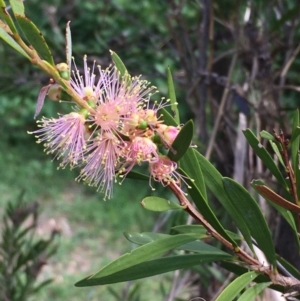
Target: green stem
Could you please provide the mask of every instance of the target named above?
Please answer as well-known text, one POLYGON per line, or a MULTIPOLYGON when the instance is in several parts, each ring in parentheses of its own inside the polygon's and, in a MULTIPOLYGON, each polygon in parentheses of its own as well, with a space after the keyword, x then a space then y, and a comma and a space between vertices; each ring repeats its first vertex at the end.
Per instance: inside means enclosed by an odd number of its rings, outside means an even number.
POLYGON ((18 33, 13 33, 13 38, 29 56, 30 58, 31 63, 35 65, 45 72, 49 75, 55 80, 55 82, 62 86, 65 91, 70 95, 75 103, 82 108, 83 108, 87 109, 89 113, 95 114, 95 110, 85 101, 77 94, 71 86, 69 81, 62 78, 56 68, 45 61, 41 59, 35 50, 28 46, 27 46, 18 33))

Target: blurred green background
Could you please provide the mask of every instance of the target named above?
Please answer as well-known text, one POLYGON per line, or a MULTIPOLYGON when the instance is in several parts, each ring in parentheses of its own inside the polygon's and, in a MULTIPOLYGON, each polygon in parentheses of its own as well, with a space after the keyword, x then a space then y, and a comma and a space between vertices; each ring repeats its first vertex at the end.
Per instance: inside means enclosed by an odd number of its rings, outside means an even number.
MULTIPOLYGON (((299 73, 300 61, 296 48, 300 40, 299 19, 299 6, 297 0, 283 1, 210 1, 206 0, 174 1, 145 0, 137 1, 114 0, 92 1, 25 0, 26 14, 41 30, 50 46, 57 63, 65 61, 65 25, 71 19, 73 54, 79 67, 84 54, 91 62, 95 60, 105 68, 111 63, 109 49, 115 51, 122 59, 132 75, 141 75, 158 87, 162 96, 167 96, 166 69, 169 65, 174 76, 182 122, 194 118, 196 126, 195 139, 200 150, 205 150, 213 128, 234 54, 239 54, 231 78, 230 94, 223 113, 224 121, 220 124, 212 159, 225 175, 233 175, 234 146, 239 113, 243 111, 254 129, 270 129, 276 123, 289 133, 289 114, 299 103, 299 73), (281 73, 295 53, 287 73, 281 73), (251 88, 245 89, 245 82, 251 88)), ((122 235, 123 231, 151 231, 160 215, 147 212, 139 205, 139 201, 151 192, 147 184, 128 180, 121 186, 116 185, 113 199, 103 203, 101 194, 92 189, 74 181, 77 171, 57 170, 57 163, 44 153, 42 145, 36 145, 34 137, 26 133, 37 128, 33 119, 38 94, 41 87, 48 84, 49 78, 4 44, 0 43, 0 163, 1 178, 0 185, 1 205, 14 198, 25 188, 27 201, 38 201, 42 207, 39 235, 48 235, 54 226, 62 231, 59 251, 43 269, 42 277, 53 277, 55 281, 32 300, 74 301, 118 300, 117 296, 107 287, 81 289, 73 287, 74 283, 132 248, 122 235)), ((168 292, 171 275, 142 280, 140 300, 164 299, 164 289, 168 292)), ((49 117, 68 109, 68 105, 47 100, 40 114, 49 117)), ((126 284, 113 286, 120 296, 120 300, 126 300, 126 284)))

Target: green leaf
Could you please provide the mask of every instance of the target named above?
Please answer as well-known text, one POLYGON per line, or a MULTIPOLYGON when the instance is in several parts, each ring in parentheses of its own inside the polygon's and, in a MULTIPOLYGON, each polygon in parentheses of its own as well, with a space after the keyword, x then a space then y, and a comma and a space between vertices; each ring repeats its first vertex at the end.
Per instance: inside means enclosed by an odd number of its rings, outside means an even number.
POLYGON ((72 54, 72 39, 70 27, 70 20, 67 24, 66 29, 66 61, 69 68, 69 72, 71 72, 71 68, 72 54))
POLYGON ((173 202, 172 202, 168 200, 158 197, 153 196, 149 196, 149 197, 144 198, 141 203, 142 206, 146 209, 152 211, 161 212, 169 210, 174 210, 178 209, 182 210, 184 208, 177 203, 173 202))
POLYGON ((246 273, 238 277, 225 288, 215 301, 232 301, 240 292, 243 289, 257 277, 259 275, 255 272, 251 271, 251 272, 246 273))
POLYGON ((135 171, 130 171, 126 176, 126 178, 138 180, 144 180, 149 181, 149 176, 135 171))
POLYGON ((248 289, 239 297, 238 301, 253 301, 256 296, 260 294, 263 290, 269 286, 272 282, 267 282, 265 283, 261 283, 253 285, 253 286, 248 289))
POLYGON ((291 147, 291 154, 292 168, 293 168, 296 179, 297 189, 298 201, 300 197, 300 170, 299 166, 300 164, 299 155, 300 157, 299 150, 300 146, 299 127, 300 119, 299 114, 299 110, 298 108, 295 112, 293 119, 292 133, 291 142, 290 141, 291 147))
MULTIPOLYGON (((175 226, 170 229, 172 229, 180 233, 186 233, 186 234, 190 233, 194 233, 199 235, 199 239, 211 237, 208 234, 207 236, 207 231, 204 226, 200 225, 178 225, 180 226, 175 226)), ((242 240, 242 237, 239 235, 235 233, 228 230, 226 230, 227 234, 231 236, 230 237, 236 241, 242 240)))
POLYGON ((177 123, 180 124, 180 119, 178 107, 174 85, 171 71, 169 67, 168 66, 167 73, 168 91, 170 102, 171 100, 171 109, 173 113, 174 118, 177 123))
POLYGON ((107 265, 98 272, 91 277, 95 278, 104 277, 123 270, 133 266, 149 260, 163 254, 168 251, 188 242, 193 241, 198 238, 194 235, 179 234, 165 238, 160 239, 149 243, 135 249, 130 253, 125 254, 120 257, 107 265))
POLYGON ((190 147, 192 141, 194 128, 193 120, 189 120, 181 129, 174 141, 167 155, 171 160, 176 162, 180 160, 182 157, 190 147))
MULTIPOLYGON (((290 211, 283 207, 275 203, 270 199, 264 195, 260 193, 257 189, 257 187, 262 186, 268 187, 267 186, 263 181, 259 180, 254 180, 251 182, 251 186, 261 195, 278 211, 289 224, 295 233, 298 231, 293 216, 290 211)), ((298 237, 297 233, 296 235, 296 237, 298 237)), ((299 239, 297 239, 298 241, 299 244, 299 239)))
POLYGON ((190 178, 191 179, 193 179, 193 185, 197 187, 197 188, 201 193, 203 197, 206 201, 207 203, 207 195, 205 183, 201 167, 197 160, 197 155, 198 151, 193 148, 189 148, 186 153, 182 158, 180 161, 180 165, 181 167, 190 178))
POLYGON ((240 218, 244 220, 244 222, 247 226, 250 231, 251 236, 256 240, 258 246, 262 251, 265 255, 269 262, 276 268, 276 256, 274 247, 270 231, 263 215, 256 201, 252 197, 246 189, 238 183, 232 179, 228 178, 223 178, 223 182, 225 190, 228 196, 236 210, 240 214, 240 218))
POLYGON ((126 75, 128 75, 128 73, 127 69, 125 65, 121 59, 115 52, 111 51, 110 51, 112 59, 115 64, 117 68, 120 73, 121 77, 122 77, 126 75))
MULTIPOLYGON (((229 257, 233 256, 229 254, 224 252, 217 248, 209 245, 201 241, 196 241, 190 242, 182 245, 175 248, 175 250, 183 250, 191 252, 195 252, 200 253, 205 251, 207 252, 211 252, 211 254, 219 255, 221 254, 225 255, 226 253, 229 257)), ((143 233, 124 233, 125 237, 130 241, 136 244, 141 245, 154 241, 158 239, 164 238, 172 236, 173 235, 158 233, 149 232, 145 232, 143 233)))
POLYGON ((206 199, 204 199, 203 195, 199 190, 195 184, 195 181, 190 180, 190 176, 185 173, 186 172, 181 169, 179 169, 182 174, 186 176, 187 179, 185 181, 188 183, 189 187, 188 193, 190 195, 199 211, 203 216, 213 227, 213 228, 225 238, 232 243, 234 247, 237 247, 237 243, 229 236, 224 228, 219 221, 210 207, 206 199))
POLYGON ((29 56, 27 54, 15 41, 4 29, 0 27, 0 38, 4 40, 7 44, 13 48, 18 52, 25 57, 29 59, 29 56))
POLYGON ((6 9, 6 5, 4 1, 2 0, 0 0, 0 17, 8 26, 12 32, 13 33, 17 33, 17 30, 12 19, 10 15, 7 11, 6 9))
POLYGON ((178 126, 178 124, 174 118, 172 116, 166 109, 162 108, 160 109, 159 109, 158 113, 159 119, 163 121, 163 123, 169 126, 176 126, 174 127, 178 126))
POLYGON ((275 137, 271 134, 268 132, 264 130, 260 132, 260 135, 261 137, 270 141, 270 140, 273 141, 275 140, 275 137))
POLYGON ((50 50, 42 34, 39 30, 34 23, 27 18, 19 15, 17 15, 16 18, 21 29, 31 45, 37 52, 41 57, 43 59, 49 63, 50 65, 54 66, 54 61, 50 50))
POLYGON ((285 164, 282 158, 281 152, 279 150, 277 143, 272 141, 269 141, 275 153, 279 160, 279 161, 284 168, 285 168, 285 164))
POLYGON ((287 183, 281 173, 276 164, 269 153, 268 152, 258 140, 250 129, 248 129, 244 131, 243 132, 248 142, 253 149, 256 155, 262 160, 264 164, 271 172, 274 176, 283 186, 288 191, 288 187, 287 183))
POLYGON ((233 205, 226 192, 223 185, 223 178, 221 174, 217 170, 203 155, 198 152, 195 152, 198 161, 201 167, 202 172, 205 183, 211 191, 216 197, 230 216, 236 223, 238 227, 250 248, 254 253, 250 231, 247 226, 247 225, 243 220, 239 213, 233 205))
POLYGON ((204 251, 200 254, 184 255, 172 256, 164 258, 161 258, 137 264, 121 271, 116 272, 105 276, 97 275, 91 276, 84 279, 76 283, 75 286, 79 287, 99 285, 109 284, 140 279, 176 270, 181 269, 189 269, 194 266, 205 263, 210 262, 229 259, 230 257, 225 253, 226 255, 222 254, 216 255, 209 252, 204 251))
POLYGON ((273 135, 268 132, 264 130, 260 132, 260 136, 263 138, 268 140, 270 144, 278 158, 283 167, 285 168, 285 164, 284 164, 280 150, 282 150, 282 148, 280 144, 275 138, 273 135))
POLYGON ((115 64, 117 69, 120 73, 120 75, 122 79, 125 83, 127 85, 129 85, 131 82, 131 78, 129 74, 125 65, 121 59, 115 52, 111 51, 110 51, 112 59, 115 64))
POLYGON ((24 17, 25 15, 25 10, 24 5, 22 0, 9 0, 11 6, 14 14, 16 17, 16 15, 20 15, 24 17))

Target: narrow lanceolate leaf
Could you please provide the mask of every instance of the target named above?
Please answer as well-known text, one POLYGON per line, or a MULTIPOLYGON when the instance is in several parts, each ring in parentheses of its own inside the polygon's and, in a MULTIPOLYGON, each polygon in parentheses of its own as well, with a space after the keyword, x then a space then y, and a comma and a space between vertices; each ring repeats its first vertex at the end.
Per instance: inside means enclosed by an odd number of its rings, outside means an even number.
POLYGON ((295 218, 291 212, 297 213, 297 217, 300 213, 300 207, 297 205, 285 199, 276 193, 267 186, 266 186, 264 182, 260 180, 254 180, 251 184, 252 187, 272 205, 283 217, 286 220, 293 230, 293 233, 298 246, 299 251, 300 249, 300 240, 298 234, 297 219, 295 222, 295 218))
POLYGON ((291 143, 297 138, 299 137, 300 133, 300 122, 299 109, 297 109, 294 114, 293 119, 293 123, 292 134, 290 142, 291 143))
POLYGON ((117 69, 120 73, 121 78, 125 81, 125 83, 129 85, 131 82, 131 78, 129 74, 125 65, 121 59, 115 52, 111 51, 110 51, 112 59, 117 69))
POLYGON ((190 148, 193 136, 194 126, 192 119, 183 126, 178 134, 171 147, 168 153, 168 156, 171 160, 176 162, 180 160, 189 148, 190 148))
POLYGON ((176 235, 154 241, 139 247, 135 249, 130 253, 125 254, 114 261, 110 263, 98 272, 90 278, 97 278, 107 276, 120 271, 149 260, 161 255, 168 251, 173 249, 188 242, 196 240, 198 238, 194 235, 190 235, 180 234, 176 235))
POLYGON ((172 116, 166 109, 162 108, 158 111, 159 120, 162 120, 164 124, 168 125, 169 126, 176 126, 174 127, 178 126, 178 124, 174 118, 172 116))
POLYGON ((152 196, 144 198, 141 202, 141 205, 146 209, 152 211, 161 212, 171 210, 183 210, 183 207, 176 203, 159 197, 152 196))
POLYGON ((274 142, 270 140, 269 143, 270 141, 271 146, 273 149, 276 155, 279 160, 279 161, 284 168, 286 167, 284 162, 280 151, 277 144, 274 142))
POLYGON ((221 174, 217 170, 205 157, 198 152, 195 152, 197 160, 200 164, 203 175, 204 180, 206 184, 210 190, 217 198, 233 220, 241 232, 245 240, 254 253, 250 231, 247 225, 240 215, 240 214, 233 205, 228 196, 224 188, 223 183, 223 178, 221 174))
POLYGON ((138 180, 144 180, 149 181, 149 176, 135 171, 130 171, 126 176, 126 178, 138 180))
POLYGON ((1 19, 8 25, 10 29, 13 33, 17 33, 17 30, 12 19, 10 15, 7 11, 6 9, 6 5, 4 1, 2 0, 0 0, 0 19, 1 19))
POLYGON ((21 29, 31 45, 37 52, 41 57, 43 59, 49 63, 50 65, 54 66, 54 63, 52 55, 50 50, 42 34, 39 30, 34 23, 27 18, 19 15, 17 15, 16 18, 21 29))
POLYGON ((134 280, 152 276, 180 269, 189 269, 194 266, 197 266, 204 263, 212 262, 222 260, 230 259, 230 255, 226 254, 220 254, 216 255, 206 251, 196 254, 173 256, 151 260, 134 265, 130 267, 114 273, 105 276, 97 275, 97 274, 86 278, 76 283, 75 286, 80 287, 100 285, 116 283, 134 280))
POLYGON ((177 102, 176 97, 176 95, 174 85, 171 71, 169 67, 168 66, 167 73, 168 91, 170 102, 171 100, 171 109, 173 113, 174 118, 179 125, 180 123, 180 119, 177 102))
MULTIPOLYGON (((283 206, 279 205, 284 204, 289 201, 284 199, 283 198, 270 189, 263 181, 259 180, 254 180, 251 182, 251 186, 262 196, 279 212, 290 225, 295 232, 296 234, 297 232, 297 228, 295 222, 295 221, 291 212, 283 206), (275 198, 275 201, 271 200, 275 198), (271 197, 272 199, 268 198, 271 197), (278 204, 279 201, 280 204, 278 204)), ((293 204, 289 202, 290 204, 295 205, 293 204)), ((298 237, 298 235, 295 236, 298 237)))
POLYGON ((238 299, 238 301, 253 301, 255 298, 257 296, 266 288, 273 283, 269 282, 265 282, 267 283, 262 283, 256 284, 251 287, 244 292, 238 299))
POLYGON ((236 210, 244 221, 248 228, 252 237, 256 240, 258 246, 265 255, 268 261, 276 268, 276 255, 270 231, 263 215, 256 201, 252 197, 246 189, 238 183, 232 179, 228 178, 223 178, 223 182, 225 190, 233 206, 235 206, 236 210))
POLYGON ((127 69, 125 65, 121 59, 115 52, 111 51, 110 51, 112 59, 116 66, 122 77, 127 74, 128 74, 128 73, 127 69))
MULTIPOLYGON (((190 180, 190 176, 186 173, 185 174, 185 170, 179 169, 182 174, 187 177, 186 181, 189 185, 190 187, 188 190, 188 194, 190 195, 199 211, 203 216, 213 227, 213 228, 225 238, 232 243, 234 247, 238 246, 236 242, 230 237, 215 215, 213 211, 206 200, 203 195, 200 191, 195 184, 195 182, 190 180)), ((196 162, 198 161, 193 161, 196 162)), ((184 168, 184 163, 183 166, 184 168)))
POLYGON ((300 214, 300 207, 285 199, 276 193, 268 187, 266 185, 262 185, 254 184, 255 189, 264 197, 272 202, 273 202, 278 205, 289 210, 298 214, 300 214))
POLYGON ((267 139, 270 143, 275 153, 283 167, 285 168, 285 165, 283 161, 281 153, 282 147, 272 134, 264 130, 260 132, 260 136, 265 139, 267 139))
POLYGON ((294 115, 293 122, 291 142, 291 156, 292 166, 296 178, 297 188, 298 202, 300 198, 300 152, 299 154, 300 143, 299 128, 300 122, 299 109, 297 109, 294 115))
POLYGON ((66 61, 69 68, 70 73, 71 72, 71 68, 72 52, 72 40, 70 26, 70 22, 71 21, 67 22, 66 31, 66 61))
POLYGON ((242 290, 255 279, 258 275, 256 272, 248 272, 238 277, 225 288, 215 301, 232 301, 240 292, 242 290))
MULTIPOLYGON (((15 41, 1 26, 1 23, 0 25, 0 38, 4 40, 7 44, 13 48, 18 52, 25 57, 29 59, 29 56, 27 54, 15 41)), ((1 19, 0 21, 1 22, 1 19)))
MULTIPOLYGON (((229 257, 233 255, 231 255, 215 247, 209 245, 201 241, 196 240, 198 241, 194 241, 187 243, 175 248, 174 250, 183 250, 191 252, 195 252, 200 253, 205 252, 217 255, 224 255, 224 257, 226 253, 229 257)), ((124 233, 125 237, 130 241, 136 244, 143 245, 150 242, 163 238, 169 237, 172 235, 159 233, 146 232, 144 233, 124 233)))
POLYGON ((271 141, 275 141, 275 137, 271 134, 268 132, 264 130, 260 132, 260 135, 261 137, 270 141, 271 139, 271 141))
POLYGON ((193 183, 201 193, 202 194, 204 199, 207 201, 207 195, 205 183, 201 167, 197 159, 197 155, 198 151, 193 148, 189 148, 184 156, 181 158, 180 163, 181 168, 185 171, 185 172, 193 181, 193 183))
POLYGON ((9 0, 11 7, 13 11, 14 15, 18 15, 25 16, 25 10, 23 2, 23 0, 9 0))
POLYGON ((243 132, 248 142, 254 151, 257 156, 262 160, 265 166, 269 169, 272 174, 287 191, 288 187, 287 183, 281 173, 271 156, 265 148, 259 141, 254 134, 250 129, 248 129, 244 131, 243 132))

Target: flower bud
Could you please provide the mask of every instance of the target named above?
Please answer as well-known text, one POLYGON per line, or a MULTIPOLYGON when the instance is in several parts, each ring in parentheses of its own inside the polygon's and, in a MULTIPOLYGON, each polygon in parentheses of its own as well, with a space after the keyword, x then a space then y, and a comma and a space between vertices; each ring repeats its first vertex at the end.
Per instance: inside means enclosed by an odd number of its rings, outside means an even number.
POLYGON ((167 142, 168 145, 172 145, 179 132, 179 129, 177 127, 171 126, 167 126, 163 133, 163 138, 165 142, 167 142))
POLYGON ((56 67, 60 75, 63 79, 68 80, 70 79, 70 71, 68 65, 65 63, 60 63, 56 65, 56 67))
POLYGON ((47 94, 50 99, 54 101, 56 101, 63 100, 68 101, 72 100, 72 97, 68 94, 66 92, 61 86, 57 84, 53 84, 49 89, 47 94))
POLYGON ((47 94, 50 99, 54 101, 58 101, 61 100, 61 95, 62 87, 57 84, 53 84, 49 89, 47 94))

